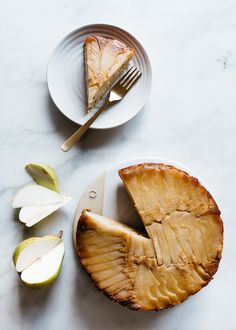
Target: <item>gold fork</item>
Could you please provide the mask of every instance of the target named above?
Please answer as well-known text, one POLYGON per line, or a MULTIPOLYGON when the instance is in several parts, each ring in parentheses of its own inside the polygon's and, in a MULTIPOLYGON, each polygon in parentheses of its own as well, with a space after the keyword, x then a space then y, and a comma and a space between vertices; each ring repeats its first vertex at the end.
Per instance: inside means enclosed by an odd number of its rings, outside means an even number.
POLYGON ((141 76, 142 74, 138 69, 132 66, 118 82, 113 86, 103 104, 101 108, 94 113, 87 121, 87 122, 80 127, 72 136, 67 139, 61 147, 63 151, 67 151, 71 149, 71 148, 85 133, 92 124, 98 117, 101 113, 111 105, 120 101, 121 101, 128 92, 141 76))

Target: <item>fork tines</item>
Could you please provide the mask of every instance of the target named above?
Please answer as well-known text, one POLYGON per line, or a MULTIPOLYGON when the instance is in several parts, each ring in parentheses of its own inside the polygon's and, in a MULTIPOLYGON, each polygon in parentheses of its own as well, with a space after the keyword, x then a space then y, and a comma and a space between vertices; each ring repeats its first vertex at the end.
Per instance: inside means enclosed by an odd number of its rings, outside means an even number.
POLYGON ((127 90, 130 89, 137 80, 142 74, 136 67, 132 66, 125 74, 120 80, 119 82, 121 86, 127 89, 127 90))

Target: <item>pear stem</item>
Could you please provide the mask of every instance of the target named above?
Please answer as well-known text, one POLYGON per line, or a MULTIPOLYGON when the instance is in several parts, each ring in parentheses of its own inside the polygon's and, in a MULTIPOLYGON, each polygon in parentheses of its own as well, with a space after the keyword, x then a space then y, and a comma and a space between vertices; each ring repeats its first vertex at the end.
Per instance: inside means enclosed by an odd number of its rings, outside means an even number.
POLYGON ((62 229, 58 234, 57 236, 60 238, 62 237, 63 233, 62 229))

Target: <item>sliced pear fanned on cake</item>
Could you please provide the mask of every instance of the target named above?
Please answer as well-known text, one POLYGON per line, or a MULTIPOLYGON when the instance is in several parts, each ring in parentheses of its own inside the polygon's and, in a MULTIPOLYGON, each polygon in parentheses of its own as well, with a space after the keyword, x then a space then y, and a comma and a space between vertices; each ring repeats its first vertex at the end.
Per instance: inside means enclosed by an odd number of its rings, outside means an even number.
POLYGON ((76 247, 82 265, 98 289, 102 290, 111 299, 134 310, 161 310, 179 304, 208 284, 217 270, 221 258, 223 239, 223 225, 217 205, 208 191, 201 185, 199 181, 186 173, 172 166, 160 164, 149 164, 145 163, 128 167, 118 172, 136 208, 145 227, 149 237, 145 237, 139 234, 132 229, 116 221, 94 213, 84 210, 79 220, 76 235, 76 247))
POLYGON ((97 102, 109 89, 116 80, 121 74, 128 65, 129 62, 133 56, 134 50, 126 45, 122 42, 115 39, 109 39, 101 36, 97 36, 93 35, 86 38, 84 42, 84 59, 86 80, 87 92, 87 106, 90 110, 97 102))

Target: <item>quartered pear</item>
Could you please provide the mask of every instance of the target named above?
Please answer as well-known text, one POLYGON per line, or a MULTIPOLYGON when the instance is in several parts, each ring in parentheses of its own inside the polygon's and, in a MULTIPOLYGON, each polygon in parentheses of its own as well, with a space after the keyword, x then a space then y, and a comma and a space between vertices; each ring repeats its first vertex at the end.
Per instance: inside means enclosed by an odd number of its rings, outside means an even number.
POLYGON ((42 186, 36 184, 32 184, 22 188, 22 189, 18 191, 13 200, 12 204, 13 208, 21 208, 19 214, 19 218, 21 222, 25 223, 27 227, 30 227, 42 220, 54 212, 72 199, 72 196, 65 196, 42 186))
POLYGON ((40 163, 30 163, 25 166, 26 171, 27 171, 36 183, 54 191, 59 192, 59 188, 57 175, 54 169, 48 165, 40 163))
POLYGON ((64 200, 64 196, 60 194, 42 186, 35 184, 30 184, 20 189, 16 194, 13 200, 12 205, 13 208, 20 208, 26 206, 44 206, 50 204, 55 204, 62 203, 64 200))

